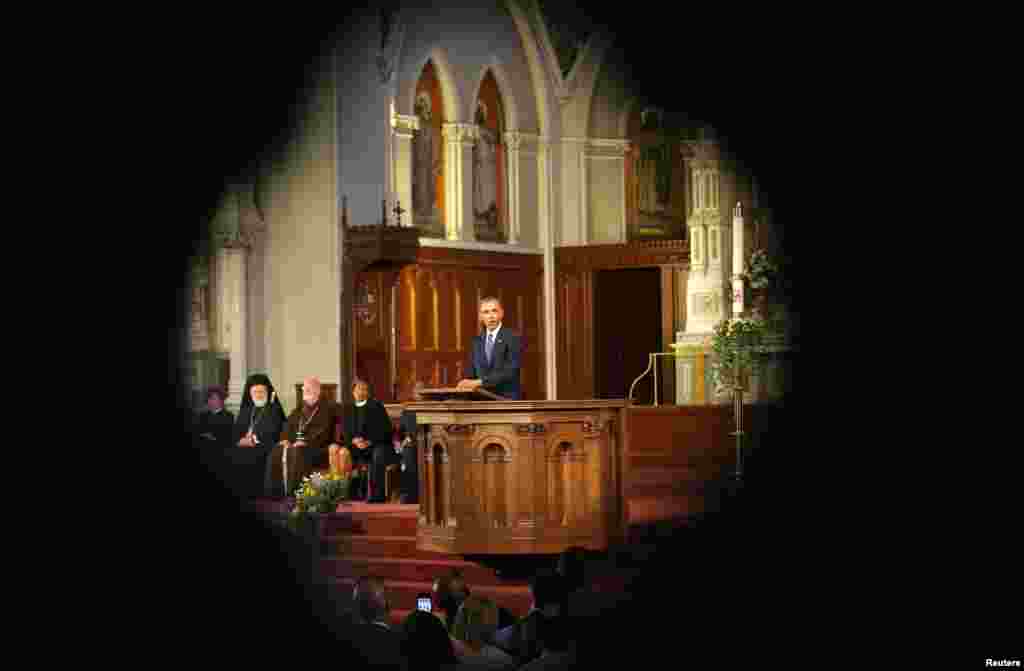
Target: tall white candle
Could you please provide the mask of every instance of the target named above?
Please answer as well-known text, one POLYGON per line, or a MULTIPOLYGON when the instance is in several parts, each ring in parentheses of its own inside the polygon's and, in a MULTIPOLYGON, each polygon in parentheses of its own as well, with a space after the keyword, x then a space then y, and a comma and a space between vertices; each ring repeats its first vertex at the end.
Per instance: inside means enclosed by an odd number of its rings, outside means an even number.
POLYGON ((744 292, 743 281, 740 277, 743 271, 743 223, 741 203, 737 202, 734 209, 733 226, 733 279, 732 283, 733 295, 733 314, 736 319, 744 312, 743 296, 744 292))
POLYGON ((734 209, 733 228, 733 275, 741 275, 743 271, 743 221, 741 204, 738 201, 734 209))

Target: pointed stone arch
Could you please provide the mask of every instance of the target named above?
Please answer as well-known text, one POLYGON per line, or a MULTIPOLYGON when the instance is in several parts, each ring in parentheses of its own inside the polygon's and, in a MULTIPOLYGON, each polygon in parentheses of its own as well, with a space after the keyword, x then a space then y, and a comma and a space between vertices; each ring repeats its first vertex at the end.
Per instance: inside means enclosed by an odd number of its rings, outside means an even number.
POLYGON ((577 109, 575 118, 570 117, 563 122, 569 125, 564 131, 565 135, 578 137, 591 136, 590 119, 595 93, 606 63, 610 45, 609 41, 603 33, 594 33, 588 40, 585 48, 580 54, 571 74, 572 80, 573 101, 571 105, 577 109))
POLYGON ((473 149, 473 168, 471 179, 473 190, 473 219, 474 239, 489 242, 501 243, 508 242, 510 238, 508 191, 508 158, 505 134, 508 130, 508 114, 504 93, 491 67, 485 67, 474 97, 474 112, 472 118, 476 128, 476 137, 473 149))
POLYGON ((555 114, 557 110, 552 107, 555 93, 552 80, 545 67, 546 59, 541 56, 543 49, 528 17, 518 3, 511 0, 506 0, 506 7, 513 20, 520 37, 529 70, 534 97, 537 108, 538 129, 541 137, 550 137, 559 132, 559 125, 555 114))
POLYGON ((416 62, 412 71, 416 74, 403 84, 404 92, 401 97, 403 112, 407 114, 413 114, 415 104, 418 79, 427 63, 431 62, 436 72, 442 95, 444 116, 445 122, 458 122, 466 119, 461 114, 465 109, 445 48, 435 46, 416 62))
POLYGON ((421 229, 423 237, 444 237, 446 200, 445 192, 448 169, 446 152, 443 140, 443 128, 448 119, 442 74, 432 58, 428 58, 418 72, 413 89, 414 96, 413 113, 415 131, 411 134, 410 181, 410 214, 413 224, 421 229))
POLYGON ((512 85, 506 69, 496 56, 492 56, 489 62, 483 65, 479 70, 474 82, 473 94, 469 99, 469 107, 466 111, 466 118, 472 120, 475 113, 475 106, 485 79, 489 73, 493 76, 500 94, 503 108, 505 129, 511 131, 520 130, 519 103, 515 95, 515 90, 512 85))

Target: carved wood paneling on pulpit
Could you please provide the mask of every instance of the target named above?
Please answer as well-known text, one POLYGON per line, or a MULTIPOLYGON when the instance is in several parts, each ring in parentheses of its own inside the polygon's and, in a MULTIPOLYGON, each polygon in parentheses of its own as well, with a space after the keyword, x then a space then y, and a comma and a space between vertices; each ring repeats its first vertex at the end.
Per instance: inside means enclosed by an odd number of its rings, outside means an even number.
POLYGON ((622 437, 620 416, 624 401, 490 401, 486 402, 429 402, 408 404, 423 425, 419 443, 421 497, 417 545, 422 550, 458 554, 554 554, 574 545, 604 550, 622 533, 621 486, 622 437))

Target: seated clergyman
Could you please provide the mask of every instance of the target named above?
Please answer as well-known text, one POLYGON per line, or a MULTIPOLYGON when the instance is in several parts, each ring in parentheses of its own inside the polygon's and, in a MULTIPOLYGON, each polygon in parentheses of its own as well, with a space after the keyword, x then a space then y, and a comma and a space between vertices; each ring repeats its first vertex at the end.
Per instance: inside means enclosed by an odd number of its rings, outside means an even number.
POLYGON ((340 405, 321 398, 321 383, 317 377, 309 377, 304 380, 302 389, 303 403, 292 412, 286 423, 287 436, 272 449, 266 463, 265 494, 270 497, 291 496, 304 478, 317 470, 327 470, 329 462, 328 456, 331 448, 337 446, 336 431, 340 415, 340 405))
POLYGON ((358 379, 353 382, 352 391, 354 402, 345 406, 343 430, 345 442, 343 449, 349 451, 353 464, 371 464, 371 493, 370 502, 385 502, 384 492, 385 476, 387 466, 401 461, 392 444, 393 425, 385 407, 379 400, 371 398, 367 382, 358 379))
POLYGON ((224 405, 226 394, 223 388, 219 386, 211 386, 207 391, 207 408, 199 414, 196 421, 195 432, 202 441, 213 449, 224 449, 230 446, 235 417, 224 405))
POLYGON ((235 422, 230 444, 223 452, 227 463, 229 481, 240 495, 247 498, 258 497, 262 494, 266 462, 269 451, 278 440, 286 421, 284 410, 269 378, 264 374, 253 374, 246 381, 238 416, 235 422))

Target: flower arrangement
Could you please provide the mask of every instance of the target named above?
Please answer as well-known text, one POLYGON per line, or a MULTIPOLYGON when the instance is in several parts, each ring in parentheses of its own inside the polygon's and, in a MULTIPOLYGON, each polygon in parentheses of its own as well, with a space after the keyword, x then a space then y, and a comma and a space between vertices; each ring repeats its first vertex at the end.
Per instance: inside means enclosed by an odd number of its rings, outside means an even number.
POLYGON ((346 474, 316 472, 304 478, 295 492, 295 505, 292 511, 293 516, 307 513, 329 513, 334 512, 339 504, 348 499, 351 478, 346 474))
POLYGON ((742 383, 742 379, 760 364, 758 356, 762 348, 762 342, 767 331, 765 322, 759 319, 726 319, 716 326, 711 341, 713 356, 711 367, 711 375, 716 388, 720 389, 742 383))
POLYGON ((753 250, 747 262, 743 277, 746 284, 753 289, 770 289, 780 275, 780 268, 778 263, 770 256, 766 250, 758 248, 753 250))

